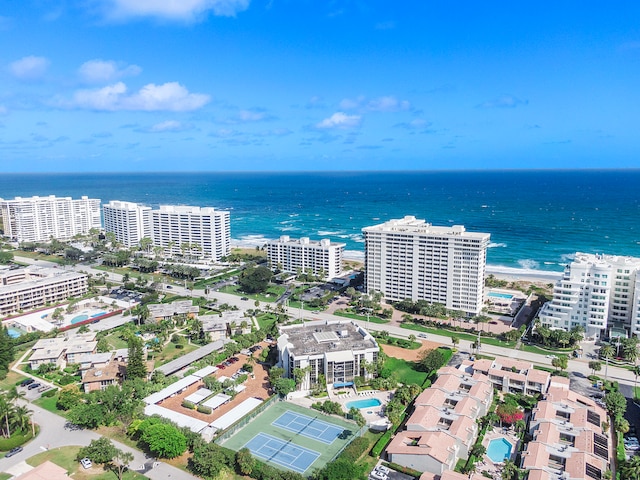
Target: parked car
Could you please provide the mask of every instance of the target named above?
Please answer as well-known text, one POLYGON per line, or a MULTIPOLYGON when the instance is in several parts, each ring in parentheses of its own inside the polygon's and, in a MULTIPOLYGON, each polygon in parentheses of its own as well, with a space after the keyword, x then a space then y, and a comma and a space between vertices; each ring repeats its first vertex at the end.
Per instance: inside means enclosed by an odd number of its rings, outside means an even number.
POLYGON ((5 457, 11 457, 15 455, 23 450, 23 448, 22 446, 18 446, 13 448, 6 453, 5 457))
POLYGON ((166 287, 167 289, 171 289, 174 288, 170 285, 167 285, 166 287))
POLYGON ((230 357, 229 360, 231 363, 235 363, 239 361, 239 358, 234 356, 235 357, 230 357))
POLYGON ((39 383, 32 383, 28 386, 28 390, 32 390, 41 387, 41 384, 39 383))
POLYGON ((241 300, 243 301, 247 301, 250 299, 247 297, 241 297, 241 300))
POLYGON ((31 378, 29 378, 21 382, 20 386, 25 387, 29 386, 30 384, 34 383, 35 380, 31 378))
POLYGON ((80 462, 83 467, 83 468, 88 469, 92 467, 92 463, 90 459, 86 457, 80 460, 80 462))
POLYGON ((226 365, 225 365, 221 363, 221 364, 216 365, 217 368, 220 369, 225 369, 226 367, 226 365))

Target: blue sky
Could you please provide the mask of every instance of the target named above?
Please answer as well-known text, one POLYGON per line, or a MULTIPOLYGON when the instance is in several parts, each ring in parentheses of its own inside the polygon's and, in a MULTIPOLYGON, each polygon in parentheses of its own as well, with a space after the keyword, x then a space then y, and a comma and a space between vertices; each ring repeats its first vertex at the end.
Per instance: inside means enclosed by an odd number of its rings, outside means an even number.
POLYGON ((340 0, 23 0, 0 5, 0 172, 219 170, 348 170, 538 168, 638 168, 640 99, 640 2, 516 2, 340 0))

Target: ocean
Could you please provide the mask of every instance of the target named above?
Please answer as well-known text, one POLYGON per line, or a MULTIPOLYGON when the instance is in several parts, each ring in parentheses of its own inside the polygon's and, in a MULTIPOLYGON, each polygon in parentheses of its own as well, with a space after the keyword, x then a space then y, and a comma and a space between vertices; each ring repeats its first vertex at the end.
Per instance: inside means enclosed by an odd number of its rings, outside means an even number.
POLYGON ((155 207, 161 204, 208 206, 231 211, 232 243, 251 247, 263 245, 266 240, 285 235, 293 237, 328 238, 346 243, 346 254, 351 258, 362 258, 365 249, 361 228, 410 214, 436 225, 464 225, 468 231, 488 232, 492 234, 487 263, 492 266, 559 272, 576 251, 640 257, 640 170, 577 171, 533 171, 330 172, 266 173, 229 173, 201 172, 179 173, 118 173, 0 174, 0 197, 5 199, 17 196, 47 195, 100 198, 105 203, 111 200, 133 201, 155 207))

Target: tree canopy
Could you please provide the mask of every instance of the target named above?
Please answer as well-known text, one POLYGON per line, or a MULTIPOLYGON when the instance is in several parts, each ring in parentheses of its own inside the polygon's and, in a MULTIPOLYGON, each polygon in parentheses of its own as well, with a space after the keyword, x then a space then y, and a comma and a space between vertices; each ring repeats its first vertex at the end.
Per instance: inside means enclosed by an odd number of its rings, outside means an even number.
POLYGON ((273 274, 270 269, 264 266, 257 266, 253 267, 248 267, 243 270, 238 280, 239 284, 246 293, 255 293, 264 292, 267 288, 273 276, 273 274))

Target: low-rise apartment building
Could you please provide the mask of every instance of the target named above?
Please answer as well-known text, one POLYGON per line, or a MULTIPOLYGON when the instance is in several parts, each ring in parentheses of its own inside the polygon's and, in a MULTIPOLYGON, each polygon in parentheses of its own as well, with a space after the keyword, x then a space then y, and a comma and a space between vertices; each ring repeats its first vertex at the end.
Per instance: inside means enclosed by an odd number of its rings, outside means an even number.
POLYGON ((80 297, 88 292, 88 283, 86 274, 56 269, 46 268, 29 267, 21 269, 7 271, 0 274, 0 316, 5 316, 42 307, 48 304, 55 304, 66 300, 71 297, 80 297))
POLYGON ((466 360, 462 362, 462 366, 467 371, 471 373, 481 373, 487 376, 494 388, 506 393, 511 393, 531 395, 540 395, 546 392, 550 384, 551 377, 550 373, 540 370, 536 370, 531 362, 513 359, 505 357, 497 357, 493 360, 489 359, 484 359, 472 361, 466 360))
POLYGON ((390 461, 419 471, 441 475, 448 471, 454 469, 458 458, 467 456, 476 439, 479 427, 476 420, 486 414, 493 400, 493 388, 487 376, 480 373, 469 374, 463 370, 451 367, 443 367, 438 373, 438 378, 431 387, 420 394, 415 400, 413 413, 406 423, 405 430, 398 432, 387 447, 386 452, 390 461))
POLYGON ((267 257, 271 266, 287 272, 295 273, 299 271, 303 273, 309 271, 314 275, 321 276, 325 281, 341 275, 345 243, 332 242, 328 239, 311 240, 307 237, 293 239, 285 235, 276 240, 269 241, 266 245, 267 257))
POLYGON ((615 448, 612 444, 610 432, 602 429, 603 422, 607 422, 607 413, 591 399, 570 390, 568 382, 554 381, 550 387, 546 396, 533 410, 529 426, 529 432, 533 439, 522 454, 521 468, 527 470, 529 480, 582 480, 586 479, 601 480, 605 478, 605 474, 610 468, 615 448))
POLYGON ((351 321, 316 321, 298 325, 288 325, 279 327, 280 335, 277 340, 278 356, 278 365, 285 369, 285 377, 292 378, 295 369, 309 368, 300 386, 301 390, 308 390, 318 382, 319 375, 324 375, 327 383, 342 386, 351 385, 356 376, 371 378, 372 374, 365 369, 365 364, 376 362, 380 348, 374 338, 363 328, 351 321))
POLYGON ((74 334, 67 337, 61 337, 42 339, 38 340, 32 348, 32 353, 29 359, 30 366, 32 370, 36 370, 41 364, 54 364, 59 368, 64 368, 68 364, 80 363, 81 358, 86 355, 96 353, 97 341, 95 340, 96 332, 87 332, 80 334, 74 334))

